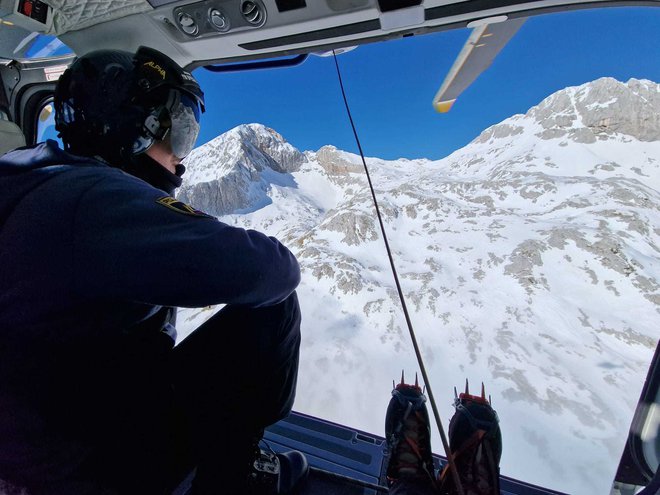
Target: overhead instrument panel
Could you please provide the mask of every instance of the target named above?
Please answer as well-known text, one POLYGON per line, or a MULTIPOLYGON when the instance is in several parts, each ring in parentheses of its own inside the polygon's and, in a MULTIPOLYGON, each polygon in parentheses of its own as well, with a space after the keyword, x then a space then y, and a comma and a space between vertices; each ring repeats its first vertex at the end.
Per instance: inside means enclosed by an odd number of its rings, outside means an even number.
POLYGON ((276 5, 279 12, 284 12, 297 9, 304 8, 306 7, 306 0, 275 0, 276 5))
POLYGON ((197 38, 250 29, 259 28, 267 22, 267 10, 262 0, 221 1, 217 0, 208 0, 208 1, 185 5, 174 9, 173 14, 175 25, 186 38, 197 38))
POLYGON ((0 17, 4 23, 14 24, 26 30, 37 32, 44 32, 48 30, 52 21, 52 9, 45 3, 40 0, 0 0, 0 17))
MULTIPOLYGON (((158 49, 190 69, 209 64, 227 64, 342 49, 368 43, 465 27, 471 23, 505 16, 507 21, 558 11, 618 5, 660 4, 660 0, 502 0, 495 2, 479 0, 115 0, 104 2, 97 0, 42 0, 45 4, 59 5, 52 18, 62 18, 65 13, 72 12, 66 19, 72 21, 59 30, 61 40, 79 55, 99 46, 128 50, 143 45, 158 49), (78 22, 73 14, 82 14, 83 23, 78 22), (102 16, 97 13, 99 6, 103 6, 102 16)), ((495 31, 513 32, 493 24, 482 37, 490 36, 483 48, 475 45, 471 59, 484 62, 487 49, 494 50, 495 31)), ((1 5, 22 0, 0 0, 1 5)), ((447 92, 443 100, 456 98, 447 92)), ((462 74, 457 74, 456 83, 462 81, 462 74)), ((506 28, 515 24, 507 22, 506 28)), ((479 67, 488 65, 480 62, 479 67)))
POLYGON ((334 11, 337 12, 350 10, 367 6, 370 0, 325 0, 329 8, 334 11))

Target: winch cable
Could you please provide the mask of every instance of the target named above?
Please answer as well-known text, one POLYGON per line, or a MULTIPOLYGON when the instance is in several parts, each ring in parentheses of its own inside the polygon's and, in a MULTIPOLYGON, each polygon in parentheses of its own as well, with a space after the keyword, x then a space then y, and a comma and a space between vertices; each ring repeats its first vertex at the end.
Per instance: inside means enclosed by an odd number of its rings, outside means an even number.
POLYGON ((367 178, 373 201, 395 283, 416 356, 429 397, 430 402, 446 455, 458 495, 464 494, 453 457, 451 453, 429 380, 407 307, 386 233, 376 195, 357 131, 348 102, 335 50, 332 50, 333 56, 343 99, 365 172, 367 178))

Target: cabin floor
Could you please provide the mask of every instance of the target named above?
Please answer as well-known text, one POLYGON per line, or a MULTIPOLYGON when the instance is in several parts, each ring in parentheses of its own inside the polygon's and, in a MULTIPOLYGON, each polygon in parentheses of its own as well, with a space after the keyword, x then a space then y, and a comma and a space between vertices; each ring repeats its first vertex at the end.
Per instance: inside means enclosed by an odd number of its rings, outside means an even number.
MULTIPOLYGON (((309 478, 298 495, 375 495, 387 493, 385 472, 388 458, 387 446, 384 438, 300 413, 293 412, 290 416, 270 427, 265 431, 264 442, 275 452, 298 450, 305 454, 311 467, 309 478)), ((502 476, 501 481, 501 495, 565 495, 560 492, 543 488, 502 476)), ((188 481, 178 488, 173 495, 188 495, 190 486, 188 481)), ((434 455, 434 460, 438 468, 444 466, 446 458, 434 455)))
MULTIPOLYGON (((300 413, 293 412, 290 416, 268 428, 264 436, 265 445, 277 453, 297 449, 305 454, 310 464, 310 475, 298 495, 375 495, 388 493, 385 474, 388 457, 387 445, 384 438, 300 413)), ((502 495, 566 495, 559 492, 543 488, 502 476, 500 482, 502 495)), ((27 495, 24 491, 0 481, 0 495, 27 495)), ((172 495, 191 495, 192 474, 174 491, 172 495)), ((434 454, 434 459, 437 469, 445 465, 447 459, 434 454)))

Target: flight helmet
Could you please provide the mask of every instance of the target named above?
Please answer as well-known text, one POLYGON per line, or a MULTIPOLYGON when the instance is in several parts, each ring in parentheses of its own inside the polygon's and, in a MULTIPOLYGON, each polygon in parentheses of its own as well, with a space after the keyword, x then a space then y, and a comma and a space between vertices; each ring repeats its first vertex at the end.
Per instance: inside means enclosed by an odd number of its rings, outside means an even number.
POLYGON ((164 54, 147 47, 140 47, 135 54, 117 50, 99 50, 80 57, 61 76, 55 92, 55 124, 66 150, 79 155, 100 157, 113 166, 123 167, 129 164, 135 156, 146 151, 157 140, 169 139, 173 153, 180 158, 187 156, 193 148, 199 132, 200 113, 204 111, 204 94, 193 76, 164 54))

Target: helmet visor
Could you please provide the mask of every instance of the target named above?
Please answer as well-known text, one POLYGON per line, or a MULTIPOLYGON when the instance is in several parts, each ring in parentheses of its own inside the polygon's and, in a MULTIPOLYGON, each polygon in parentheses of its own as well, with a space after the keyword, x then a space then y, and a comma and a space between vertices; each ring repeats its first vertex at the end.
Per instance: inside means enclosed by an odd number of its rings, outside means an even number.
POLYGON ((192 151, 198 136, 200 129, 200 109, 197 100, 184 93, 180 93, 179 97, 170 112, 171 123, 170 136, 170 140, 172 151, 176 157, 183 159, 192 151))

